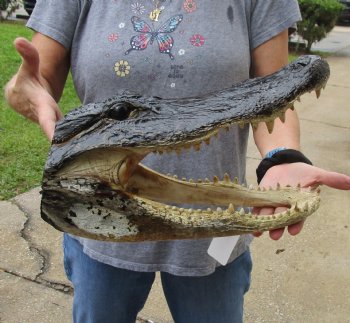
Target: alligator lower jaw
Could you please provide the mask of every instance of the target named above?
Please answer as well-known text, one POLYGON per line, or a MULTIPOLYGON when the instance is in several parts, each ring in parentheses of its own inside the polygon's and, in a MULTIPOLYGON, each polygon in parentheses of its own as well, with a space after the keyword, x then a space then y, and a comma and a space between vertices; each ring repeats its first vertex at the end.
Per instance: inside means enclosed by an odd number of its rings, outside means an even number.
POLYGON ((311 214, 318 208, 320 200, 318 190, 302 190, 298 187, 277 187, 267 190, 239 185, 236 180, 231 181, 227 174, 221 181, 215 177, 212 182, 208 180, 194 182, 182 180, 156 173, 138 164, 124 187, 111 183, 94 191, 93 195, 76 193, 65 190, 63 198, 61 192, 46 190, 43 197, 42 214, 47 216, 46 220, 61 230, 85 237, 101 240, 116 241, 134 241, 184 239, 189 239, 243 234, 280 228, 301 221, 311 214), (288 206, 287 210, 278 214, 258 216, 246 211, 242 206, 288 206), (167 202, 175 203, 208 204, 217 205, 216 209, 204 208, 188 209, 171 205, 163 204, 167 202), (45 202, 56 200, 56 206, 45 202), (60 216, 62 213, 67 215, 63 220, 60 216))
POLYGON ((59 185, 64 190, 45 187, 42 202, 42 213, 47 221, 59 229, 78 235, 100 240, 119 241, 137 241, 198 238, 231 235, 276 229, 303 220, 318 208, 320 200, 318 190, 303 190, 299 188, 277 186, 268 190, 257 187, 239 185, 237 179, 231 180, 227 174, 221 180, 216 175, 213 179, 193 180, 179 179, 175 176, 166 176, 153 171, 139 164, 146 151, 141 149, 131 150, 117 148, 97 150, 86 152, 70 162, 55 174, 55 181, 59 180, 59 185), (261 207, 263 206, 286 206, 287 210, 278 214, 259 216, 252 214, 242 207, 261 207), (196 209, 173 206, 183 204, 199 205, 196 209), (89 190, 89 183, 98 183, 97 189, 89 190), (51 205, 52 200, 58 200, 57 205, 51 205), (61 213, 66 214, 66 219, 62 220, 61 213), (216 206, 209 209, 208 205, 216 206))
POLYGON ((232 181, 227 173, 221 181, 216 175, 211 182, 208 178, 204 180, 180 180, 176 176, 166 176, 155 172, 146 167, 138 165, 124 187, 125 192, 129 193, 152 214, 161 214, 165 219, 178 223, 186 223, 192 226, 218 226, 219 222, 234 225, 241 224, 241 232, 265 231, 285 226, 304 219, 319 207, 319 190, 310 188, 306 190, 299 187, 282 187, 278 184, 273 188, 266 189, 258 187, 239 185, 237 177, 232 181), (258 216, 246 211, 243 207, 263 207, 265 206, 274 207, 283 206, 287 208, 285 212, 262 216, 258 216), (187 208, 174 206, 174 204, 188 204, 197 205, 202 208, 187 208), (203 208, 204 204, 214 206, 215 208, 203 208))

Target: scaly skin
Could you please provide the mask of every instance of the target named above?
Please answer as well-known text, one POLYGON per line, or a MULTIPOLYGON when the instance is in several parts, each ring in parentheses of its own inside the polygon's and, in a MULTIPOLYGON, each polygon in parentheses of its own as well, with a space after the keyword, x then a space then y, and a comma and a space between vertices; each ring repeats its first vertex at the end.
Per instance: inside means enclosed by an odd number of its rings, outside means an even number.
POLYGON ((211 180, 182 180, 157 173, 139 164, 143 157, 152 151, 161 153, 175 150, 180 154, 182 149, 193 147, 199 150, 202 140, 208 144, 212 135, 234 123, 244 124, 250 122, 254 128, 261 121, 266 122, 269 130, 273 131, 273 120, 278 117, 283 121, 285 112, 305 92, 316 91, 318 97, 329 76, 329 68, 326 62, 315 56, 304 56, 279 71, 267 77, 248 80, 231 88, 199 98, 191 98, 176 100, 166 100, 158 98, 147 98, 124 92, 102 103, 87 105, 71 112, 57 125, 52 147, 45 167, 41 211, 44 219, 58 229, 77 235, 101 240, 116 241, 136 241, 197 238, 232 235, 275 229, 292 224, 304 219, 317 209, 320 202, 318 190, 302 190, 298 188, 286 187, 268 190, 243 187, 226 175, 220 180, 216 177, 211 180), (258 217, 244 211, 244 207, 287 206, 288 210, 279 214, 258 217), (217 210, 177 208, 171 204, 217 205, 217 210))

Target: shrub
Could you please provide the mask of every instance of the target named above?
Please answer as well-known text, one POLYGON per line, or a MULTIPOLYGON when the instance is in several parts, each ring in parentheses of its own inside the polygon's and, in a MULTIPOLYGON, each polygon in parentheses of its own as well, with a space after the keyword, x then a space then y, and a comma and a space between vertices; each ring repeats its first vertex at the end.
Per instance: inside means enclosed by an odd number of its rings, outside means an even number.
POLYGON ((21 0, 0 0, 0 21, 4 21, 3 20, 8 18, 15 10, 19 9, 19 8, 21 4, 21 0), (4 18, 1 11, 6 11, 6 15, 4 18))
POLYGON ((302 21, 298 23, 298 34, 302 36, 303 39, 307 41, 306 51, 310 52, 312 44, 326 37, 326 34, 332 30, 344 6, 337 0, 298 0, 301 12, 302 17, 302 21))

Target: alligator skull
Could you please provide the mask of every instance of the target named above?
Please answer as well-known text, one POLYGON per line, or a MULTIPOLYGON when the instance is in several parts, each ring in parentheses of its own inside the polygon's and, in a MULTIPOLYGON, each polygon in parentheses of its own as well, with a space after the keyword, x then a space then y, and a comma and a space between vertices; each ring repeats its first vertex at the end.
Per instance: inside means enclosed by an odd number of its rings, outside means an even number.
POLYGON ((319 193, 318 189, 302 190, 298 187, 279 187, 268 190, 240 185, 226 175, 221 179, 215 177, 211 180, 180 180, 175 177, 160 174, 139 164, 146 154, 156 152, 161 153, 175 150, 179 153, 184 149, 193 147, 198 150, 203 141, 209 144, 210 138, 222 128, 226 128, 235 123, 242 125, 250 122, 254 128, 260 122, 266 122, 269 131, 273 130, 274 119, 278 117, 283 121, 286 109, 293 108, 293 102, 306 92, 316 91, 318 97, 329 76, 329 67, 325 61, 315 56, 304 56, 270 76, 248 80, 232 87, 200 98, 176 99, 162 99, 154 97, 145 97, 124 92, 104 102, 86 105, 70 112, 57 125, 53 142, 46 164, 43 178, 41 211, 43 219, 58 229, 76 235, 100 240, 115 241, 137 241, 198 238, 242 234, 279 228, 300 221, 314 212, 319 206, 319 193), (243 207, 288 206, 287 210, 279 214, 263 216, 257 216, 245 211, 243 207), (217 205, 217 209, 187 209, 173 204, 217 205))

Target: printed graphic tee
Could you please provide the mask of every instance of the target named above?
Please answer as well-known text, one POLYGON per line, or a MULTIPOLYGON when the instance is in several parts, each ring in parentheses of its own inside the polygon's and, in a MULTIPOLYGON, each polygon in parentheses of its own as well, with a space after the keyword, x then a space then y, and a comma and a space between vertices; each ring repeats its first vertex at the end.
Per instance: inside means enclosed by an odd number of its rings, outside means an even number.
MULTIPOLYGON (((296 0, 153 0, 39 0, 28 23, 29 27, 56 40, 70 51, 72 73, 76 90, 83 104, 102 101, 125 89, 144 95, 166 98, 184 98, 204 95, 227 87, 249 78, 252 50, 292 25, 301 18, 296 0), (160 14, 151 20, 150 14, 159 8, 160 14)), ((206 275, 212 273, 218 263, 206 253, 211 239, 148 242, 136 243, 110 243, 78 238, 84 248, 84 253, 97 260, 121 268, 139 271, 164 271, 179 275, 206 275)), ((150 154, 141 162, 159 172, 189 178, 212 178, 216 175, 222 178, 226 171, 232 177, 237 176, 241 182, 245 182, 245 166, 248 126, 242 129, 233 125, 229 132, 220 132, 218 138, 212 138, 210 146, 203 144, 200 151, 189 150, 178 156, 176 153, 159 155, 150 154)), ((241 236, 229 260, 234 259, 247 250, 251 237, 241 236)))

